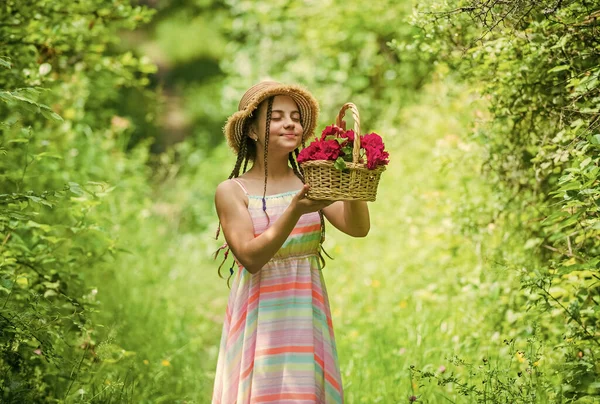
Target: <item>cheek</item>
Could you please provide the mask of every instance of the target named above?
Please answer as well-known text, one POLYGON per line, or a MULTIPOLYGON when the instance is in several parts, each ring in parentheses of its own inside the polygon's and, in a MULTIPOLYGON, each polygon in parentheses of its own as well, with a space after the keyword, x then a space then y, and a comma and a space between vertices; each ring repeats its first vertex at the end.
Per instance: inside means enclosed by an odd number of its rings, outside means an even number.
POLYGON ((276 122, 272 121, 271 120, 270 127, 270 132, 271 134, 276 133, 280 130, 279 126, 276 122))

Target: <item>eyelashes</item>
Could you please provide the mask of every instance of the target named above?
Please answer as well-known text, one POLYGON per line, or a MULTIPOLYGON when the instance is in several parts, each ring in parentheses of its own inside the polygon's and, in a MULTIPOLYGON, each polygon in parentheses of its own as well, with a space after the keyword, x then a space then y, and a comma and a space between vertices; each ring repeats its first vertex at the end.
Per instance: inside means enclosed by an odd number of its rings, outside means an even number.
MULTIPOLYGON (((282 120, 282 117, 272 117, 271 120, 274 121, 278 121, 282 120)), ((300 118, 298 117, 294 117, 290 119, 292 119, 292 121, 300 123, 300 118)))

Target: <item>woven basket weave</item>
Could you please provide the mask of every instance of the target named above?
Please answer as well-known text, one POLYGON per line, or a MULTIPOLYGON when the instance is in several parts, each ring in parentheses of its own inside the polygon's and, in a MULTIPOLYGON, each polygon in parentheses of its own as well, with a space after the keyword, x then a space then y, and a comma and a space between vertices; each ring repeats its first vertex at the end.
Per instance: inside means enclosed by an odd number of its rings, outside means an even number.
POLYGON ((353 162, 346 162, 347 172, 340 171, 334 167, 334 161, 322 160, 305 161, 299 165, 303 168, 305 182, 311 186, 307 197, 314 200, 350 200, 375 201, 381 173, 386 170, 383 165, 371 170, 363 163, 359 163, 360 141, 360 122, 358 108, 352 103, 347 103, 342 106, 336 120, 336 125, 345 129, 345 123, 343 119, 347 110, 351 110, 354 121, 354 127, 355 137, 353 149, 353 162))

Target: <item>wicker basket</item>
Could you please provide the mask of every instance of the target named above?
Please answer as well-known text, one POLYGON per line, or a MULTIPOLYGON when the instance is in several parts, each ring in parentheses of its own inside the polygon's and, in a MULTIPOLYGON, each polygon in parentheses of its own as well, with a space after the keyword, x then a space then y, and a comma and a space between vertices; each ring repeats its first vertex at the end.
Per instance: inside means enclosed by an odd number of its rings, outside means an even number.
POLYGON ((353 116, 355 137, 353 149, 353 161, 346 163, 348 170, 340 171, 334 167, 334 161, 320 160, 306 161, 300 164, 303 170, 305 182, 311 186, 307 197, 314 200, 350 200, 375 201, 378 186, 381 174, 386 169, 383 165, 372 170, 367 168, 366 164, 359 163, 360 139, 360 123, 358 109, 353 103, 345 103, 341 109, 336 120, 336 125, 345 129, 345 123, 343 119, 346 111, 350 109, 353 116))

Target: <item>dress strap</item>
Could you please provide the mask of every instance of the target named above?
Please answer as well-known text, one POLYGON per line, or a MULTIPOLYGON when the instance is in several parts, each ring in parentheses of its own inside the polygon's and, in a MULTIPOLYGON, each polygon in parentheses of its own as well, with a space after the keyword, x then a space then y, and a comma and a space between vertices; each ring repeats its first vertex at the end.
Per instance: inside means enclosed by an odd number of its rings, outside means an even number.
POLYGON ((233 181, 239 185, 246 195, 249 195, 247 190, 243 184, 236 178, 232 178, 232 182, 233 181))

